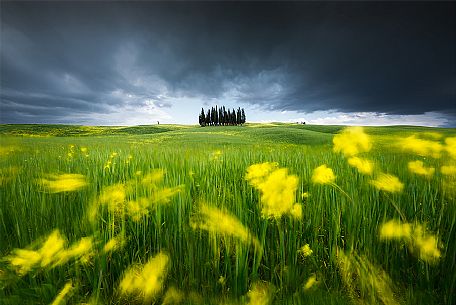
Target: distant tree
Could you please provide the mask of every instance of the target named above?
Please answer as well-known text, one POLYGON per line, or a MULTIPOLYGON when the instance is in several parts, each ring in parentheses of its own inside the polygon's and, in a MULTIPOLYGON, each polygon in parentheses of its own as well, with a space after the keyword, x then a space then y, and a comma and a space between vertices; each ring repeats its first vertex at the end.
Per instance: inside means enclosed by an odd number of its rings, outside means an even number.
POLYGON ((206 120, 204 110, 202 107, 201 112, 199 116, 199 123, 201 127, 204 127, 206 124, 206 120))
POLYGON ((210 109, 208 109, 207 112, 205 119, 206 124, 204 125, 209 126, 210 124, 210 109))
POLYGON ((243 108, 238 107, 238 109, 226 109, 225 106, 218 107, 218 106, 208 108, 206 114, 204 108, 201 109, 201 113, 199 115, 199 123, 201 127, 208 126, 224 126, 228 125, 232 126, 245 124, 246 120, 245 112, 243 108))
POLYGON ((241 111, 241 125, 244 124, 245 124, 246 120, 244 108, 242 108, 241 111))

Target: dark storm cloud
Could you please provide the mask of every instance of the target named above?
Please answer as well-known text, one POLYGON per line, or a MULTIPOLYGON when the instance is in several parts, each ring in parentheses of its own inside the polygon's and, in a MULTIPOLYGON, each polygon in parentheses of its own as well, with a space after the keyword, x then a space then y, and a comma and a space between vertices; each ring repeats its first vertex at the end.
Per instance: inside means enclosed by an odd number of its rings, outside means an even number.
POLYGON ((141 106, 151 100, 158 107, 168 107, 178 97, 195 97, 207 102, 219 99, 255 104, 265 109, 278 110, 294 110, 304 112, 333 109, 348 112, 366 111, 399 114, 418 114, 431 111, 456 115, 455 3, 390 2, 378 3, 291 2, 287 3, 226 3, 88 2, 58 2, 26 3, 2 2, 1 23, 1 122, 21 122, 33 119, 37 122, 55 121, 72 114, 105 113, 112 107, 141 106))

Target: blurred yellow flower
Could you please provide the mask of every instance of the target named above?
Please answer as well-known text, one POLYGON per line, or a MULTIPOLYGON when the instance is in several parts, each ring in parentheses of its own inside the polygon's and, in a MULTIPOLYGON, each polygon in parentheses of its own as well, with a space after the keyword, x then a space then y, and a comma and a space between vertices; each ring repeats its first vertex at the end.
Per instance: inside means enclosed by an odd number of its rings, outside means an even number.
POLYGON ((271 295, 271 288, 269 283, 265 283, 257 282, 252 285, 252 287, 247 294, 249 300, 247 304, 248 305, 265 305, 270 304, 272 300, 271 295))
POLYGON ((440 170, 443 175, 456 175, 456 166, 450 165, 444 165, 443 167, 442 165, 440 170))
POLYGON ((451 158, 456 159, 456 137, 449 137, 445 139, 445 149, 451 158))
POLYGON ((402 182, 396 177, 392 175, 381 173, 375 180, 371 180, 370 183, 376 188, 380 190, 392 193, 401 192, 404 186, 402 182))
POLYGON ((362 174, 371 175, 373 171, 374 167, 374 165, 372 161, 365 159, 364 159, 357 157, 352 157, 348 159, 348 161, 349 165, 356 168, 358 171, 358 172, 362 174))
POLYGON ((165 172, 163 169, 155 169, 151 171, 151 172, 144 176, 142 180, 141 181, 142 184, 153 187, 162 182, 164 178, 165 172))
POLYGON ((74 288, 72 284, 72 281, 71 281, 67 283, 66 283, 62 289, 58 294, 54 300, 51 304, 52 305, 57 305, 66 304, 65 298, 67 297, 67 296, 74 288))
POLYGON ((64 174, 60 175, 49 175, 49 179, 42 178, 39 182, 52 193, 64 192, 75 191, 87 186, 87 183, 84 175, 78 174, 64 174))
POLYGON ((409 151, 421 156, 429 156, 435 158, 439 158, 444 147, 439 142, 428 140, 420 139, 413 135, 403 139, 399 142, 399 146, 404 150, 409 151))
POLYGON ((412 227, 410 224, 406 223, 401 223, 400 221, 394 220, 390 220, 380 226, 380 239, 410 239, 411 237, 412 231, 412 227))
POLYGON ((329 168, 324 164, 314 169, 313 174, 311 179, 313 183, 318 184, 330 184, 335 182, 336 177, 333 172, 331 168, 329 168))
POLYGON ((184 293, 176 288, 171 286, 172 287, 169 287, 164 296, 163 299, 162 305, 178 304, 184 301, 184 293))
POLYGON ((412 161, 408 162, 408 167, 409 171, 418 175, 422 175, 425 176, 430 177, 434 174, 435 170, 435 168, 431 167, 427 168, 425 167, 422 161, 418 160, 414 161, 412 161))
POLYGON ((199 212, 196 216, 191 218, 190 225, 193 229, 198 229, 207 231, 211 233, 237 238, 248 244, 253 243, 257 249, 261 249, 259 241, 236 217, 214 207, 212 207, 202 204, 199 212))
POLYGON ((306 282, 304 286, 304 290, 308 290, 314 286, 317 282, 316 277, 316 275, 312 275, 306 282))
POLYGON ((274 162, 264 162, 266 163, 254 164, 252 165, 247 168, 247 173, 245 178, 255 187, 260 184, 264 182, 265 179, 270 173, 278 168, 278 163, 274 162))
POLYGON ((147 302, 149 301, 162 291, 165 278, 167 274, 169 262, 170 261, 169 256, 161 252, 149 260, 145 265, 141 266, 140 265, 131 267, 125 272, 119 286, 121 294, 130 294, 139 296, 142 299, 147 302))
POLYGON ((106 253, 113 252, 119 249, 125 245, 125 241, 123 237, 119 236, 117 236, 112 238, 104 245, 103 250, 103 252, 106 253))
POLYGON ((66 263, 71 259, 85 259, 94 254, 92 251, 93 240, 92 236, 83 238, 68 249, 65 249, 66 241, 62 236, 58 230, 54 230, 46 239, 42 244, 40 248, 36 250, 17 249, 13 250, 13 255, 7 258, 11 265, 20 275, 24 275, 33 269, 39 267, 43 268, 48 267, 52 268, 66 263))
POLYGON ((346 128, 340 133, 334 136, 333 141, 333 151, 337 153, 338 152, 342 152, 346 156, 353 156, 363 152, 369 152, 372 146, 369 136, 363 132, 364 131, 362 127, 355 126, 346 128))
POLYGON ((115 184, 110 186, 104 187, 98 199, 98 203, 102 205, 107 205, 109 210, 112 212, 122 212, 126 199, 126 188, 125 184, 119 184, 115 184))
POLYGON ((312 255, 313 251, 310 247, 309 244, 305 244, 305 245, 301 247, 301 248, 297 251, 303 255, 301 256, 307 257, 312 255))
POLYGON ((247 171, 246 178, 252 186, 253 186, 261 192, 262 216, 266 218, 270 217, 279 218, 285 214, 289 214, 298 219, 302 217, 301 205, 296 205, 296 194, 298 183, 298 177, 295 175, 289 175, 287 168, 277 168, 277 163, 268 163, 250 165, 247 171))
POLYGON ((418 253, 419 258, 429 263, 434 263, 442 256, 438 246, 438 241, 437 237, 427 232, 422 224, 417 224, 403 223, 396 220, 390 220, 380 226, 379 235, 381 240, 387 240, 391 239, 403 241, 408 245, 412 253, 418 253))

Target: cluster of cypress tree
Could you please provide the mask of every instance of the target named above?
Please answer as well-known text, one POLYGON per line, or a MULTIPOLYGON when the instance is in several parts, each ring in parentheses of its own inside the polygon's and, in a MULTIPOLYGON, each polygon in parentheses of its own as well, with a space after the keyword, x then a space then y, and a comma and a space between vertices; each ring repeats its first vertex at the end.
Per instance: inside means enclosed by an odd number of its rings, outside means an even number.
POLYGON ((220 107, 215 106, 207 110, 206 115, 203 107, 199 116, 199 123, 201 127, 208 126, 216 126, 241 125, 246 122, 246 118, 244 109, 239 108, 236 110, 234 109, 230 110, 229 107, 227 111, 224 106, 220 107))

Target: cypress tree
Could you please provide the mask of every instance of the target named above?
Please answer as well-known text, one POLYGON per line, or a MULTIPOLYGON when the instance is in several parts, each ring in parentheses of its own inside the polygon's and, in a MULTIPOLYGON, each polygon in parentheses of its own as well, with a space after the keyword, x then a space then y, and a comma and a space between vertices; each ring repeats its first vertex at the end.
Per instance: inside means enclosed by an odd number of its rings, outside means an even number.
POLYGON ((206 125, 207 126, 211 125, 210 124, 210 108, 209 110, 208 108, 206 118, 205 117, 206 121, 205 119, 206 125))
POLYGON ((244 108, 242 108, 241 113, 241 125, 244 124, 245 124, 246 120, 244 108))
POLYGON ((206 123, 205 120, 206 122, 204 111, 203 107, 199 116, 199 123, 201 127, 204 127, 206 123))

